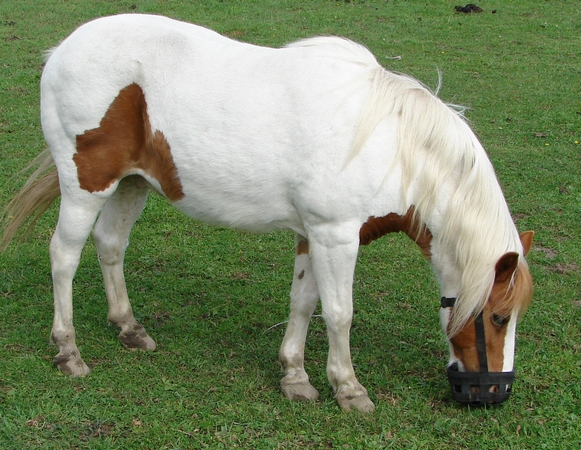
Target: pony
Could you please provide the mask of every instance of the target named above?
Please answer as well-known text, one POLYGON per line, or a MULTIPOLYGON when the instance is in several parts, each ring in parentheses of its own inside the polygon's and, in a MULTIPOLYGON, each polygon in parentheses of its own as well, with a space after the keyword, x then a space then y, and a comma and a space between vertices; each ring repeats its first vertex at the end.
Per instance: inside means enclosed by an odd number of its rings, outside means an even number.
POLYGON ((54 291, 54 319, 50 339, 60 350, 53 360, 59 371, 72 376, 85 376, 90 370, 78 351, 72 317, 72 282, 86 241, 92 230, 108 301, 108 320, 120 328, 119 339, 127 348, 153 350, 157 345, 133 315, 124 280, 123 262, 130 232, 152 190, 160 194, 187 216, 214 224, 259 232, 285 228, 296 232, 296 254, 290 298, 290 316, 279 354, 284 375, 279 385, 289 400, 313 401, 319 396, 304 368, 304 346, 310 318, 320 299, 329 341, 327 376, 341 409, 371 412, 375 406, 357 379, 350 357, 349 337, 353 313, 352 285, 359 248, 390 232, 405 232, 416 242, 432 266, 441 288, 441 324, 449 345, 448 373, 454 397, 464 403, 483 404, 504 402, 512 389, 516 322, 532 298, 532 282, 524 256, 532 246, 533 232, 518 234, 492 166, 483 147, 459 111, 447 105, 421 83, 409 77, 387 71, 364 46, 339 37, 320 37, 302 40, 276 49, 238 42, 201 27, 159 16, 132 14, 100 18, 81 26, 49 53, 41 80, 41 124, 48 147, 36 160, 38 168, 8 207, 1 246, 4 250, 28 217, 34 221, 60 195, 59 219, 49 245, 54 291))

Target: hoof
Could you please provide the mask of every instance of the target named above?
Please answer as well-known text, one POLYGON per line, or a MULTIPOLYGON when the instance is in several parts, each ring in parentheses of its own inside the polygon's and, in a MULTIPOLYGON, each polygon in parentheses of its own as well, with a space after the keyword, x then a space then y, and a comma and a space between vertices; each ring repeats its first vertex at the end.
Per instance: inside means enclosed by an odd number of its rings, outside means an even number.
POLYGON ((55 365, 61 373, 73 377, 80 377, 85 376, 90 373, 90 369, 85 363, 79 356, 70 355, 63 355, 59 353, 53 360, 55 365))
POLYGON ((121 331, 119 335, 119 339, 123 346, 129 349, 138 349, 143 350, 152 351, 156 349, 156 344, 154 340, 149 336, 142 325, 138 324, 127 330, 121 331))
POLYGON ((364 413, 372 413, 375 409, 375 405, 369 398, 365 389, 360 385, 358 389, 352 388, 348 388, 340 390, 337 395, 337 401, 342 410, 346 412, 357 411, 364 413))
POLYGON ((318 392, 308 381, 304 382, 290 383, 285 383, 284 378, 281 382, 281 389, 286 398, 292 401, 308 402, 317 400, 319 396, 318 392))

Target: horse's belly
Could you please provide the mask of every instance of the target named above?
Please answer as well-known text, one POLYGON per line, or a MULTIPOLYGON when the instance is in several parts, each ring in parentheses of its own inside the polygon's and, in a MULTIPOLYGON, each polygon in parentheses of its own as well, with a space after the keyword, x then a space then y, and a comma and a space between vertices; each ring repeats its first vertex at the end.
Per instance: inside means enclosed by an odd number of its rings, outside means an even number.
POLYGON ((218 225, 258 232, 269 231, 275 229, 290 229, 300 233, 305 231, 296 209, 284 194, 280 186, 267 186, 239 183, 223 185, 217 178, 214 184, 199 183, 194 180, 183 182, 184 188, 184 197, 178 201, 172 202, 174 206, 188 216, 206 222, 218 225))

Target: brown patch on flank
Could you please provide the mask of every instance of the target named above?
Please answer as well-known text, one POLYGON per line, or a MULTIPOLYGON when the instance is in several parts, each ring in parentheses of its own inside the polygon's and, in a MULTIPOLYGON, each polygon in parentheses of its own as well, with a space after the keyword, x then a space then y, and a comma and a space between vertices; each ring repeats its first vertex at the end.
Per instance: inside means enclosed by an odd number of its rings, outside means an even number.
POLYGON ((360 245, 367 245, 386 234, 394 232, 405 232, 420 248, 425 257, 429 259, 431 256, 431 245, 432 235, 425 225, 415 223, 414 218, 415 209, 412 205, 404 216, 399 215, 395 213, 391 213, 383 217, 377 217, 371 216, 362 226, 360 230, 360 245))
POLYGON ((139 169, 158 181, 165 195, 172 201, 177 201, 185 197, 171 153, 170 146, 161 131, 152 132, 147 109, 147 104, 141 87, 136 84, 131 84, 120 91, 102 119, 98 128, 87 130, 84 134, 76 136, 77 152, 73 158, 77 168, 79 181, 81 188, 90 192, 103 191, 116 181, 139 169))
POLYGON ((299 255, 308 254, 309 250, 309 245, 307 240, 302 240, 300 241, 299 241, 296 247, 296 254, 299 255))
POLYGON ((299 273, 298 278, 299 279, 303 279, 303 278, 305 274, 305 270, 304 269, 299 273))

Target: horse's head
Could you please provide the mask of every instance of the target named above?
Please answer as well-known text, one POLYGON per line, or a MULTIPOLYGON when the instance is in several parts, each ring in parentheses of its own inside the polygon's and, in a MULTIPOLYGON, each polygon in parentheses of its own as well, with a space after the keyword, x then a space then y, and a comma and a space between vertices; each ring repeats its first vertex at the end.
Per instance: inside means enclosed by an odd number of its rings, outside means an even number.
MULTIPOLYGON (((515 251, 503 255, 496 264, 494 284, 484 309, 477 315, 466 322, 459 332, 449 337, 450 351, 450 360, 447 371, 452 390, 453 397, 459 402, 476 406, 503 402, 510 396, 514 373, 513 369, 516 325, 519 313, 524 312, 532 297, 532 280, 526 264, 515 251)), ((441 320, 444 331, 448 336, 450 318, 454 311, 455 299, 443 297, 441 307, 441 320)), ((520 235, 525 255, 531 249, 533 233, 529 232, 520 235)))

